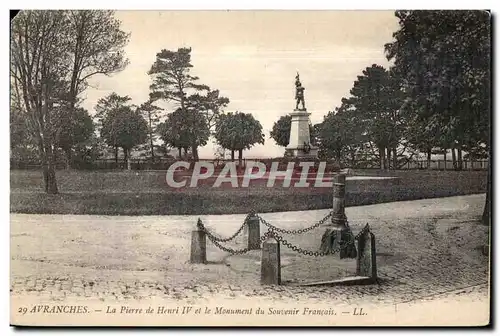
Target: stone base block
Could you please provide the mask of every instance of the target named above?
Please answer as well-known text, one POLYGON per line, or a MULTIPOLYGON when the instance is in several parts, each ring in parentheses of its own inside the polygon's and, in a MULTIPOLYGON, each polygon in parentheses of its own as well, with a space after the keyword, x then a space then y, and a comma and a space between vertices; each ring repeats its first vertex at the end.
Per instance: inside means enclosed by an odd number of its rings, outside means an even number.
POLYGON ((342 286, 365 285, 369 285, 373 284, 377 282, 377 279, 365 276, 350 276, 352 277, 347 277, 335 280, 329 281, 316 282, 312 283, 304 284, 301 286, 342 286))

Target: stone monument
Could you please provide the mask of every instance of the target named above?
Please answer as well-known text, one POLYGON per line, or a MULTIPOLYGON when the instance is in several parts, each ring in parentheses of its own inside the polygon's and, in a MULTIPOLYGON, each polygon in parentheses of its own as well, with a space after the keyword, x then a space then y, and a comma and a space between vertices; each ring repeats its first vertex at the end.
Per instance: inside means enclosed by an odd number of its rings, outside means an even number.
POLYGON ((302 86, 298 72, 295 79, 295 95, 296 105, 294 111, 290 113, 291 119, 290 139, 285 151, 285 156, 299 158, 317 158, 318 152, 318 148, 311 145, 310 139, 309 120, 310 113, 308 113, 305 104, 305 99, 304 94, 305 88, 302 86))

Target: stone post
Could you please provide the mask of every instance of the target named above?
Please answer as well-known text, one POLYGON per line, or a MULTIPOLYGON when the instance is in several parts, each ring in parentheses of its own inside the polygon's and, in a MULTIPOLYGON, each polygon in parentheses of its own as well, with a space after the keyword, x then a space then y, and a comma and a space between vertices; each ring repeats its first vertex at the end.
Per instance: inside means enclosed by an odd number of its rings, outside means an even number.
POLYGON ((320 249, 322 253, 333 252, 339 250, 340 259, 349 258, 356 258, 356 250, 354 244, 349 245, 345 245, 345 243, 352 239, 352 234, 346 224, 347 222, 347 218, 345 212, 345 201, 346 179, 346 175, 342 173, 339 173, 333 176, 333 188, 332 192, 333 196, 332 209, 332 214, 331 223, 324 223, 328 227, 323 235, 320 249))
POLYGON ((345 213, 345 200, 346 178, 346 174, 340 173, 333 176, 333 186, 332 195, 333 193, 332 211, 333 213, 331 221, 333 226, 342 229, 346 228, 345 224, 347 220, 345 213))
POLYGON ((191 263, 206 263, 206 233, 202 230, 199 229, 192 231, 191 243, 190 260, 191 263))
POLYGON ((248 230, 248 236, 247 247, 251 250, 261 249, 260 236, 260 221, 258 217, 253 215, 248 218, 247 222, 248 230))
POLYGON ((375 237, 369 229, 361 235, 358 239, 358 246, 357 267, 356 274, 359 276, 365 276, 370 278, 375 281, 377 278, 376 251, 375 242, 375 237))
POLYGON ((261 266, 261 285, 281 285, 281 275, 280 252, 280 245, 278 241, 272 237, 264 242, 262 247, 261 266))

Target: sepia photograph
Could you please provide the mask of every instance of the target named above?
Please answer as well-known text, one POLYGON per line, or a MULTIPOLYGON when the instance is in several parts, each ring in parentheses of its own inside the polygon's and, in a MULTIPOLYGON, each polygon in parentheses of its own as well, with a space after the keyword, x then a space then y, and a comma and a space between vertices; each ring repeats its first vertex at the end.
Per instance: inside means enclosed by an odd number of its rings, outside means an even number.
POLYGON ((10 10, 10 148, 10 211, 9 246, 10 325, 16 327, 90 327, 315 326, 491 327, 492 123, 492 12, 485 10, 31 10, 10 10))

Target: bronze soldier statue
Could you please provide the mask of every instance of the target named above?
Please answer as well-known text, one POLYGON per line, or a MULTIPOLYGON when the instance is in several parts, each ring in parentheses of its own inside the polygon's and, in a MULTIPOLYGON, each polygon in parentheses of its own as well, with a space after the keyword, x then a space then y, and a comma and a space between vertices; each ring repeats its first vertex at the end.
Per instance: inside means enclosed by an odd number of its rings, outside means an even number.
POLYGON ((303 87, 302 86, 302 85, 299 78, 299 73, 297 72, 295 84, 296 88, 296 92, 295 96, 296 102, 296 110, 299 110, 299 104, 302 103, 302 109, 300 110, 306 110, 305 104, 304 93, 305 88, 303 87))

